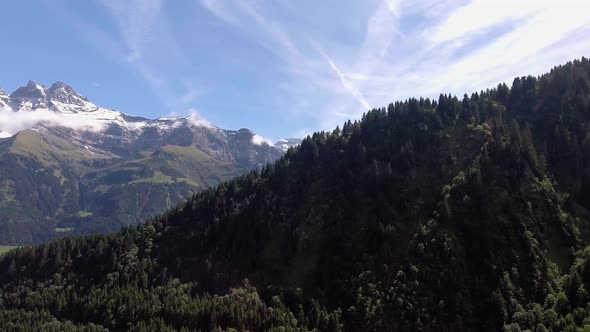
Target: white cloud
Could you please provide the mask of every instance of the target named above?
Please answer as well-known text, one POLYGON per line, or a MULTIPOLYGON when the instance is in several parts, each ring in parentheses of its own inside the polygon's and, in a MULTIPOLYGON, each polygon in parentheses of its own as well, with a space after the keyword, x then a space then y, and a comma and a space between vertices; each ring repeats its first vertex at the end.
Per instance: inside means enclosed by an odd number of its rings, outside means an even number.
MULTIPOLYGON (((540 74, 549 70, 554 65, 590 54, 590 3, 582 0, 553 1, 549 0, 501 0, 497 1, 474 0, 461 3, 457 1, 441 1, 436 4, 429 0, 405 1, 393 4, 387 1, 380 2, 367 20, 365 38, 358 49, 350 48, 348 54, 356 54, 355 59, 347 65, 334 65, 347 55, 325 49, 321 52, 331 53, 330 65, 337 74, 343 87, 356 99, 360 96, 370 105, 379 107, 400 99, 421 96, 435 98, 440 93, 452 93, 460 95, 494 86, 501 81, 511 81, 514 76, 529 74, 540 74)), ((318 129, 329 129, 349 118, 358 118, 365 110, 333 90, 334 98, 322 108, 318 129)))
MULTIPOLYGON (((437 97, 439 93, 454 93, 460 95, 493 86, 501 81, 510 82, 515 75, 544 73, 554 65, 590 54, 590 2, 586 0, 374 0, 363 2, 358 11, 346 11, 354 2, 332 1, 336 6, 325 6, 302 1, 283 0, 276 2, 225 0, 193 0, 202 8, 232 29, 240 39, 237 43, 229 42, 226 49, 215 49, 221 53, 248 50, 248 56, 267 51, 265 59, 273 58, 264 74, 275 75, 278 96, 251 96, 263 105, 272 97, 283 99, 285 107, 280 109, 281 116, 304 119, 284 134, 291 135, 316 130, 331 129, 349 118, 355 118, 372 106, 384 106, 389 102, 410 97, 437 97), (330 12, 316 14, 309 12, 330 7, 330 12)), ((184 76, 187 68, 191 68, 191 60, 183 52, 188 35, 178 35, 171 29, 161 0, 133 1, 100 0, 109 8, 117 24, 123 42, 111 43, 115 46, 126 45, 120 59, 128 58, 129 63, 169 106, 170 110, 187 110, 201 95, 203 86, 183 84, 189 79, 207 82, 184 76)), ((198 34, 210 31, 190 31, 190 38, 209 38, 198 34)), ((210 90, 220 88, 207 85, 210 90)))
POLYGON ((196 109, 192 108, 187 112, 189 112, 189 116, 187 118, 188 121, 194 125, 200 127, 204 127, 212 129, 217 128, 203 117, 200 114, 196 109))
POLYGON ((543 9, 551 1, 539 0, 497 0, 493 1, 487 0, 474 0, 454 11, 440 24, 427 31, 427 35, 434 43, 446 42, 465 37, 473 37, 483 30, 488 29, 504 22, 511 20, 519 19, 533 14, 543 9))
POLYGON ((273 145, 273 141, 271 140, 256 134, 252 137, 252 143, 258 145, 268 144, 269 145, 273 145))
POLYGON ((398 32, 398 22, 400 14, 400 10, 399 1, 395 0, 383 0, 368 20, 366 28, 366 34, 360 52, 360 61, 368 62, 377 60, 384 57, 398 32))
POLYGON ((108 11, 113 18, 118 30, 119 37, 127 49, 125 54, 121 56, 127 63, 150 87, 152 91, 164 104, 170 110, 185 109, 192 106, 202 91, 194 82, 189 73, 193 65, 191 59, 186 55, 181 41, 177 39, 177 35, 172 31, 164 6, 164 0, 132 0, 128 1, 108 0, 98 0, 108 11), (191 82, 188 84, 179 84, 179 82, 191 82))
POLYGON ((302 53, 285 29, 280 21, 273 19, 271 15, 265 15, 261 6, 253 2, 232 0, 228 1, 220 0, 201 0, 200 4, 212 14, 223 21, 234 26, 244 33, 249 34, 253 41, 280 57, 289 64, 289 70, 295 72, 300 70, 301 65, 305 66, 306 57, 302 53))
POLYGON ((12 136, 22 130, 33 128, 40 124, 47 124, 55 126, 59 126, 77 130, 100 131, 105 129, 106 122, 98 122, 93 119, 85 119, 82 117, 69 116, 46 109, 36 109, 32 111, 27 111, 13 112, 10 108, 5 108, 0 111, 0 131, 12 136))
MULTIPOLYGON (((338 95, 337 99, 342 100, 342 96, 355 101, 355 108, 365 111, 371 107, 361 91, 356 87, 354 82, 347 77, 333 59, 328 56, 312 38, 295 38, 284 22, 276 19, 277 15, 267 6, 262 6, 261 3, 244 1, 215 1, 201 0, 200 3, 215 16, 246 34, 256 43, 277 56, 282 69, 291 76, 291 80, 287 82, 281 82, 280 87, 290 87, 287 90, 292 94, 292 98, 297 100, 291 108, 291 112, 319 118, 317 123, 325 123, 325 118, 332 115, 339 116, 338 112, 331 111, 319 113, 315 110, 309 109, 310 105, 303 107, 301 102, 306 100, 305 96, 310 94, 323 93, 329 95, 338 95)), ((387 20, 396 15, 397 5, 395 1, 391 0, 384 2, 384 9, 386 13, 376 20, 380 24, 387 25, 387 20)), ((382 30, 375 29, 373 33, 376 37, 385 34, 387 29, 383 26, 382 30)), ((280 5, 289 10, 293 10, 294 2, 280 5)), ((351 113, 340 113, 340 117, 345 118, 349 117, 351 113)), ((290 135, 295 135, 300 130, 295 127, 290 135)), ((367 50, 371 46, 367 42, 367 50)), ((325 110, 325 104, 321 110, 325 110)))
POLYGON ((335 63, 327 55, 323 54, 332 69, 336 74, 341 83, 343 88, 351 94, 361 105, 365 110, 369 110, 371 107, 363 95, 353 83, 345 77, 345 76, 335 63))
POLYGON ((48 9, 58 15, 66 22, 72 24, 74 30, 81 34, 84 41, 115 63, 126 66, 146 82, 155 96, 160 99, 167 108, 163 112, 191 107, 196 98, 184 98, 187 94, 183 86, 174 83, 192 80, 187 73, 191 68, 192 63, 184 51, 182 43, 178 41, 170 26, 165 11, 163 0, 131 0, 127 1, 109 0, 94 0, 102 6, 112 18, 116 29, 114 34, 103 26, 86 19, 62 1, 45 0, 48 9))
POLYGON ((238 25, 239 21, 235 15, 225 6, 224 1, 216 0, 201 0, 200 3, 203 6, 213 14, 224 21, 231 24, 238 25))
POLYGON ((498 38, 488 40, 483 46, 468 53, 463 57, 444 59, 445 64, 429 74, 433 83, 431 88, 426 90, 449 90, 454 93, 468 92, 472 90, 481 89, 501 81, 510 80, 517 75, 534 74, 532 66, 546 72, 551 66, 586 55, 590 52, 590 36, 582 37, 587 46, 573 54, 574 40, 556 47, 555 44, 565 39, 578 29, 590 25, 590 18, 587 14, 590 5, 577 0, 565 0, 563 1, 538 1, 532 2, 526 19, 511 30, 498 38), (545 60, 545 53, 560 53, 553 62, 545 60), (448 76, 452 72, 452 79, 448 76))
POLYGON ((346 66, 337 66, 335 58, 326 56, 326 51, 316 41, 314 44, 319 54, 326 59, 330 69, 337 75, 339 81, 333 82, 329 90, 333 95, 331 101, 322 107, 322 111, 318 116, 318 129, 331 129, 349 119, 356 118, 374 106, 379 106, 383 98, 374 98, 380 88, 375 85, 383 86, 392 82, 393 65, 389 63, 389 55, 391 48, 396 46, 396 40, 404 35, 399 30, 399 21, 402 14, 402 3, 397 0, 384 0, 379 2, 367 20, 364 38, 353 62, 346 66), (352 99, 358 103, 351 103, 352 99))
MULTIPOLYGON (((136 122, 128 122, 123 120, 118 112, 104 109, 95 114, 89 113, 82 116, 78 113, 62 113, 43 108, 39 108, 29 111, 21 111, 15 112, 7 106, 0 110, 0 133, 4 136, 11 136, 25 129, 31 129, 39 125, 58 126, 78 130, 85 130, 95 132, 99 132, 105 130, 112 123, 117 123, 131 130, 140 130, 148 124, 144 121, 136 122), (110 112, 106 115, 103 111, 110 112)), ((217 129, 217 127, 208 121, 194 108, 190 108, 187 112, 188 116, 180 116, 173 112, 169 116, 158 118, 161 120, 176 120, 175 125, 180 126, 183 118, 194 126, 201 127, 205 127, 211 129, 217 129)))
POLYGON ((109 9, 117 21, 124 38, 128 45, 130 51, 127 59, 131 62, 140 61, 144 55, 143 51, 147 44, 149 44, 156 35, 156 23, 159 18, 159 14, 162 7, 162 0, 134 0, 128 1, 106 0, 101 0, 103 4, 109 9))

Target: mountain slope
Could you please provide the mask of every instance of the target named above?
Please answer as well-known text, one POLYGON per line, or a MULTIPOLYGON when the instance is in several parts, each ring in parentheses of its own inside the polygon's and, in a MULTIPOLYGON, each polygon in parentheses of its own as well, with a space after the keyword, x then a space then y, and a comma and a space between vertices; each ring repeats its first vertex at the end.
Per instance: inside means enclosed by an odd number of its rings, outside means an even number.
POLYGON ((245 128, 235 131, 221 129, 195 116, 158 118, 154 120, 130 116, 117 111, 97 106, 62 82, 57 82, 48 88, 31 81, 8 96, 2 91, 0 109, 0 214, 0 243, 9 244, 36 243, 67 234, 91 233, 117 230, 123 225, 140 222, 165 210, 188 198, 192 193, 236 176, 278 158, 283 153, 278 149, 257 141, 255 134, 245 128), (31 129, 21 130, 22 124, 31 129))
POLYGON ((588 251, 590 211, 586 208, 587 188, 583 179, 589 176, 587 141, 590 121, 590 61, 584 59, 558 67, 542 77, 517 78, 511 88, 504 85, 460 99, 442 94, 436 103, 427 99, 411 99, 368 112, 361 121, 347 122, 341 129, 313 134, 275 163, 193 195, 191 199, 162 216, 114 234, 66 238, 51 243, 9 252, 0 261, 3 322, 19 323, 22 317, 33 316, 28 322, 43 322, 54 319, 65 325, 92 325, 112 329, 199 329, 367 331, 462 331, 577 330, 589 325, 588 251), (219 294, 215 299, 239 296, 240 301, 207 301, 210 293, 219 294), (255 310, 241 308, 242 300, 256 303, 255 310))

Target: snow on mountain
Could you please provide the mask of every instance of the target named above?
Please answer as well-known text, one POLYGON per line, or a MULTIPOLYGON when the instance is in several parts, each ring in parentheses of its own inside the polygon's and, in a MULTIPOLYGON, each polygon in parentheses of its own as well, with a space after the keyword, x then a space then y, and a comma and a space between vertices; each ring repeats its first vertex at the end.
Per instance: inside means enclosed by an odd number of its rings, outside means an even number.
MULTIPOLYGON (((0 89, 0 131, 9 136, 25 129, 41 130, 42 127, 62 127, 77 130, 108 134, 109 130, 126 131, 128 136, 139 137, 144 130, 155 130, 161 133, 169 132, 182 127, 206 129, 219 135, 231 136, 236 135, 235 131, 221 129, 212 124, 194 112, 187 116, 168 116, 151 119, 128 115, 119 111, 98 106, 79 94, 67 84, 59 81, 54 83, 48 88, 33 81, 29 81, 26 86, 17 88, 12 94, 8 95, 0 89)), ((264 145, 273 146, 285 152, 289 147, 299 144, 301 140, 292 138, 280 140, 275 144, 271 141, 246 129, 241 129, 237 132, 242 139, 259 146, 264 145)))
POLYGON ((274 144, 274 147, 281 150, 282 151, 286 152, 290 147, 292 147, 296 146, 300 144, 302 140, 301 139, 293 138, 285 138, 287 139, 282 139, 278 141, 274 144))
POLYGON ((9 95, 0 91, 0 138, 12 136, 25 129, 31 129, 40 133, 59 137, 87 150, 88 155, 99 156, 106 158, 128 158, 136 153, 167 145, 186 146, 194 146, 215 159, 235 163, 243 167, 252 168, 259 167, 279 156, 291 146, 299 144, 300 140, 294 139, 282 140, 273 145, 271 141, 244 128, 237 131, 222 129, 212 124, 194 112, 187 116, 169 116, 152 119, 129 115, 116 110, 102 107, 95 104, 63 82, 56 82, 48 88, 30 80, 27 85, 19 88, 9 95))
POLYGON ((114 126, 130 131, 140 131, 146 128, 155 128, 160 131, 165 131, 189 124, 199 127, 217 128, 205 120, 195 115, 183 117, 164 117, 153 120, 127 115, 118 111, 98 106, 76 92, 69 86, 62 82, 56 82, 48 88, 30 80, 26 86, 18 88, 9 96, 2 91, 0 93, 0 108, 5 111, 14 111, 10 115, 6 114, 0 116, 0 130, 12 134, 24 129, 34 128, 38 125, 51 126, 60 126, 76 130, 84 130, 96 132, 103 132, 114 126))
POLYGON ((0 90, 0 110, 2 110, 11 107, 9 106, 10 102, 10 99, 8 95, 1 89, 0 90))
POLYGON ((24 110, 28 111, 39 108, 47 107, 47 88, 30 80, 26 86, 17 88, 10 96, 9 95, 12 109, 17 110, 24 110))
POLYGON ((247 168, 259 167, 270 160, 279 157, 283 148, 275 148, 271 142, 247 129, 233 130, 226 130, 215 126, 194 112, 187 116, 169 116, 152 119, 129 115, 118 111, 96 105, 63 82, 56 82, 48 88, 30 80, 26 86, 18 88, 11 94, 0 93, 0 137, 12 136, 25 129, 31 129, 44 134, 56 136, 71 142, 87 150, 88 154, 110 158, 126 158, 139 152, 167 145, 186 146, 194 146, 215 159, 234 163, 247 168))
POLYGON ((71 87, 66 84, 62 82, 58 81, 53 84, 48 90, 50 100, 66 104, 82 106, 89 102, 88 99, 76 93, 71 87))

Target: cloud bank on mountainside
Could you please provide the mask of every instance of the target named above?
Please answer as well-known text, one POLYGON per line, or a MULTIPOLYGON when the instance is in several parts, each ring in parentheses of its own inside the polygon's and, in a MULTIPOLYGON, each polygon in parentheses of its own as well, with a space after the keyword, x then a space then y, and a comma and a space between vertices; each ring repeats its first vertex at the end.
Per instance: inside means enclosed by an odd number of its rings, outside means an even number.
POLYGON ((37 109, 27 112, 14 112, 11 108, 5 107, 0 110, 0 131, 12 136, 20 131, 33 128, 38 125, 45 124, 70 128, 76 130, 85 130, 97 132, 105 129, 107 122, 98 122, 93 119, 85 119, 82 117, 75 117, 60 113, 44 108, 37 109))

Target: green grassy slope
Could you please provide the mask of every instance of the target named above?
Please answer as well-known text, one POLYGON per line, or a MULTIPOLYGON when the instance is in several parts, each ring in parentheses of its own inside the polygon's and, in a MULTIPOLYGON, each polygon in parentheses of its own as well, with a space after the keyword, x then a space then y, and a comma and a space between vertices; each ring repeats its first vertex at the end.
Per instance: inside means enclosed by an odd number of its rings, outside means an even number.
POLYGON ((18 246, 0 246, 0 255, 2 255, 13 249, 18 248, 18 246))
POLYGON ((179 146, 167 145, 151 151, 147 150, 137 154, 135 158, 122 159, 90 152, 85 148, 47 133, 25 130, 0 144, 0 212, 4 217, 0 222, 0 228, 7 229, 0 234, 0 244, 19 244, 41 242, 56 236, 72 234, 102 232, 117 229, 124 225, 140 222, 174 206, 189 197, 193 193, 245 172, 246 170, 232 163, 215 159, 193 146, 179 146))

